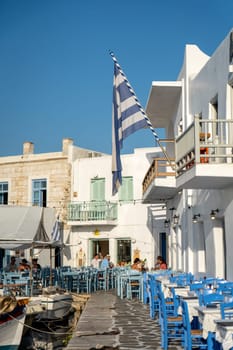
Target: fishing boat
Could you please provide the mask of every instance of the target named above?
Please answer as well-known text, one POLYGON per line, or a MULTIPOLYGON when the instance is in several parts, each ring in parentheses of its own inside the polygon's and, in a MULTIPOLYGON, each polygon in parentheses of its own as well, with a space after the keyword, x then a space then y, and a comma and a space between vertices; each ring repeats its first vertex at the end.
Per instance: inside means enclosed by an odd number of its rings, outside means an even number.
POLYGON ((36 300, 40 300, 40 302, 44 310, 44 311, 39 313, 38 317, 41 321, 41 319, 50 320, 61 319, 65 316, 68 315, 72 308, 72 304, 73 300, 72 294, 65 291, 59 288, 53 287, 49 287, 47 288, 43 288, 43 294, 30 298, 36 300))
POLYGON ((18 300, 13 296, 0 296, 0 350, 17 350, 20 344, 23 332, 24 325, 26 314, 26 305, 28 302, 28 298, 18 300))

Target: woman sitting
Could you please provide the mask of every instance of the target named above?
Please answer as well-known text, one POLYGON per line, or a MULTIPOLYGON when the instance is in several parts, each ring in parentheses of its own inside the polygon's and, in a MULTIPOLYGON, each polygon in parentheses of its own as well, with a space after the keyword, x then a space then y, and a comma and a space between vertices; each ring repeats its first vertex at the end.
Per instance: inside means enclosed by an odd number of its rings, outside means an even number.
POLYGON ((139 258, 135 258, 133 264, 131 265, 131 269, 132 269, 136 270, 141 271, 142 267, 142 264, 140 259, 139 258))

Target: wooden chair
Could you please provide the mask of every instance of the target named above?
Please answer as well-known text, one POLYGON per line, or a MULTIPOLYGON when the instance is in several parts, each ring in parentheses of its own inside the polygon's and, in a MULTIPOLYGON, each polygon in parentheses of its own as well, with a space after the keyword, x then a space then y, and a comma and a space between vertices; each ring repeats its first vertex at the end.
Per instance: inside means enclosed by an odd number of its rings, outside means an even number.
POLYGON ((137 297, 140 301, 142 298, 142 292, 143 282, 143 278, 141 274, 137 275, 133 275, 128 277, 128 279, 126 287, 126 294, 128 299, 132 299, 133 297, 137 297))
POLYGON ((184 341, 183 348, 186 350, 192 350, 193 348, 204 349, 208 349, 208 347, 207 340, 203 338, 203 333, 202 329, 196 329, 191 328, 191 325, 189 317, 188 306, 186 301, 181 299, 182 314, 184 333, 184 341))
POLYGON ((148 291, 149 299, 150 317, 152 319, 154 319, 156 314, 159 312, 159 305, 158 290, 156 284, 156 277, 152 275, 149 275, 148 278, 148 291))
POLYGON ((160 316, 159 316, 161 331, 161 347, 165 350, 167 350, 169 345, 170 341, 179 341, 181 345, 183 344, 184 336, 183 322, 182 317, 181 315, 175 316, 171 315, 171 309, 169 310, 165 300, 163 292, 158 294, 160 307, 159 310, 160 316))
POLYGON ((230 302, 223 302, 220 304, 221 318, 224 319, 233 319, 233 301, 228 301, 230 302))
POLYGON ((220 303, 224 301, 224 295, 219 293, 212 292, 211 290, 207 290, 207 293, 199 294, 199 305, 202 306, 208 306, 208 305, 220 303))

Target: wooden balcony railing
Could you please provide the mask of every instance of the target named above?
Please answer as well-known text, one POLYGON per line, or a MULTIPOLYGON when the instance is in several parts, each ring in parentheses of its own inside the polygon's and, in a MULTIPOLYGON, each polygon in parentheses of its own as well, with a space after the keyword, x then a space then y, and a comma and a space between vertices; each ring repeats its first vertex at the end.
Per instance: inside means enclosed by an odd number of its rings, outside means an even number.
POLYGON ((233 120, 229 119, 222 119, 206 120, 195 117, 193 122, 176 140, 176 165, 177 177, 196 164, 205 164, 232 163, 233 159, 233 120))
POLYGON ((144 194, 150 185, 156 178, 161 177, 159 178, 164 178, 172 176, 174 177, 176 172, 172 169, 174 164, 175 167, 175 161, 174 159, 170 159, 171 164, 166 158, 155 158, 148 171, 147 172, 143 181, 143 194, 144 194))

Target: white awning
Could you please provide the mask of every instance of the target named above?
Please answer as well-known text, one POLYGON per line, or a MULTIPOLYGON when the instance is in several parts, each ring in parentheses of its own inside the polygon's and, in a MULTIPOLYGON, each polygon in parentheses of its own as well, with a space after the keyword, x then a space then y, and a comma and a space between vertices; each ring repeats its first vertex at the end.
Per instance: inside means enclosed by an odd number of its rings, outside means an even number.
POLYGON ((58 242, 51 241, 51 235, 56 218, 56 213, 54 208, 30 207, 0 205, 0 248, 5 249, 24 249, 39 246, 56 246, 58 242))

